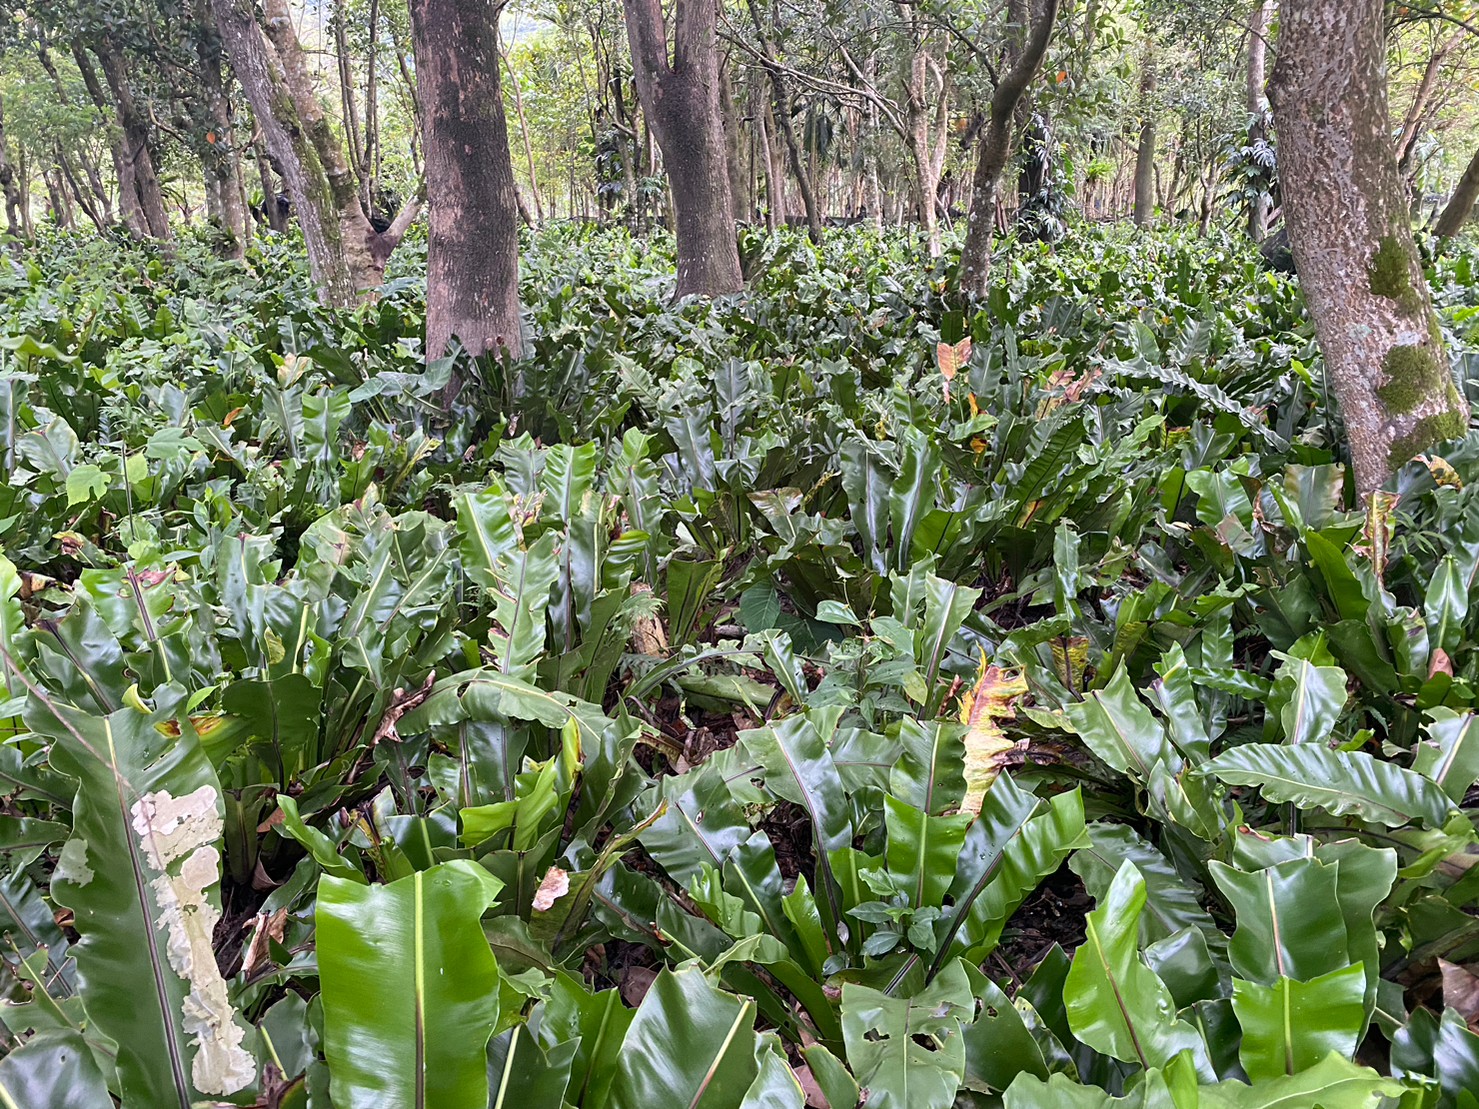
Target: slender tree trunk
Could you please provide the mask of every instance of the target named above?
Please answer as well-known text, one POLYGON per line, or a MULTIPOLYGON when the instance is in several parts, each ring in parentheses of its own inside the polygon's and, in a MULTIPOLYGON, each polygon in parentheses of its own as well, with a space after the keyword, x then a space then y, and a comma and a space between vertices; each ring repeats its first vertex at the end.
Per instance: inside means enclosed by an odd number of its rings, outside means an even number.
POLYGON ((1479 151, 1475 152, 1448 202, 1432 226, 1432 233, 1440 239, 1449 238, 1457 234, 1469 220, 1474 218, 1479 198, 1479 151))
POLYGON ((0 101, 0 188, 3 192, 5 202, 8 233, 13 237, 21 237, 24 231, 20 213, 23 202, 22 192, 17 180, 17 175, 9 157, 9 150, 4 128, 3 101, 0 101))
MULTIPOLYGON (((1264 120, 1267 108, 1266 77, 1266 38, 1272 23, 1274 0, 1262 0, 1255 8, 1249 28, 1249 38, 1246 93, 1246 107, 1250 117, 1249 140, 1250 147, 1267 140, 1268 136, 1264 120)), ((1269 196, 1261 193, 1249 200, 1248 223, 1249 236, 1256 243, 1261 242, 1268 234, 1269 196)))
POLYGON ((1382 0, 1282 0, 1278 54, 1272 87, 1285 217, 1297 268, 1324 357, 1325 370, 1341 409, 1358 489, 1366 495, 1384 486, 1398 466, 1444 440, 1464 434, 1469 410, 1454 382, 1414 240, 1391 141, 1382 0))
POLYGON ((794 104, 788 82, 776 59, 776 55, 756 0, 747 0, 749 10, 769 79, 775 124, 785 147, 789 164, 801 197, 811 240, 815 243, 820 241, 822 229, 822 218, 813 188, 812 178, 804 162, 792 123, 794 104))
POLYGON ((220 251, 225 258, 243 258, 249 232, 242 177, 241 161, 222 66, 223 58, 222 45, 207 3, 198 0, 195 17, 198 27, 196 38, 199 92, 212 126, 200 155, 207 184, 207 196, 214 198, 215 208, 211 214, 222 234, 220 251))
POLYGON ((168 239, 169 224, 151 145, 150 122, 146 114, 136 103, 123 56, 116 45, 101 40, 94 47, 116 108, 118 120, 124 135, 124 155, 130 165, 134 188, 148 234, 156 239, 168 239))
POLYGON ((995 89, 977 143, 977 156, 965 242, 962 247, 959 281, 963 295, 983 298, 987 294, 998 183, 1010 156, 1013 121, 1025 91, 1041 66, 1058 12, 1058 0, 1037 0, 1029 28, 1027 0, 1013 0, 1010 10, 1017 26, 1017 44, 1012 48, 1009 65, 995 89))
POLYGON ((678 258, 675 296, 727 294, 743 288, 730 189, 720 96, 716 0, 675 0, 673 46, 670 59, 667 30, 659 0, 622 0, 638 96, 650 128, 662 150, 671 189, 678 258))
POLYGON ((411 9, 430 203, 426 350, 429 358, 441 357, 454 337, 472 354, 504 351, 517 358, 522 351, 518 289, 518 199, 510 155, 501 89, 497 30, 500 0, 412 0, 411 9))
POLYGON ((756 106, 754 113, 766 191, 766 216, 767 228, 772 231, 785 223, 783 192, 783 181, 776 167, 776 157, 772 146, 769 122, 770 105, 763 97, 756 106))
POLYGON ((1134 200, 1133 219, 1136 226, 1147 226, 1154 217, 1154 180, 1156 141, 1156 109, 1154 99, 1156 83, 1155 56, 1151 46, 1147 45, 1143 58, 1140 90, 1142 119, 1137 150, 1134 183, 1134 200))
POLYGON ((747 215, 743 210, 742 199, 746 193, 742 151, 741 124, 733 93, 733 82, 729 66, 726 59, 720 70, 721 111, 726 143, 726 159, 732 215, 736 222, 747 222, 747 215))
POLYGON ((420 198, 406 204, 386 231, 378 232, 371 223, 360 196, 356 174, 346 158, 344 148, 318 100, 301 44, 296 37, 287 0, 263 0, 265 27, 258 24, 251 0, 211 0, 212 10, 233 68, 250 101, 274 166, 282 176, 303 228, 311 269, 325 304, 349 307, 382 283, 386 261, 419 211, 420 198))
MULTIPOLYGON (((545 219, 544 208, 540 193, 529 127, 527 121, 519 80, 513 68, 509 51, 503 44, 500 36, 499 45, 502 62, 507 71, 517 116, 529 180, 529 189, 537 216, 537 225, 542 226, 545 219)), ((624 167, 627 159, 623 150, 623 161, 624 167)))

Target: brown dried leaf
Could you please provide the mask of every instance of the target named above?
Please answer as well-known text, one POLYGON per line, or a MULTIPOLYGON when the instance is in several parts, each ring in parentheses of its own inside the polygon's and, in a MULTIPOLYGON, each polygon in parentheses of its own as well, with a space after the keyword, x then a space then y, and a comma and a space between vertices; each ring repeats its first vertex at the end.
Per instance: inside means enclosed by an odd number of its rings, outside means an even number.
POLYGON ((1441 972, 1444 1004, 1457 1010, 1466 1021, 1471 1031, 1479 1031, 1479 976, 1467 967, 1457 965, 1440 959, 1439 966, 1441 972))
POLYGON ((570 884, 567 871, 551 865, 532 898, 532 908, 536 911, 547 912, 557 900, 568 892, 570 884))

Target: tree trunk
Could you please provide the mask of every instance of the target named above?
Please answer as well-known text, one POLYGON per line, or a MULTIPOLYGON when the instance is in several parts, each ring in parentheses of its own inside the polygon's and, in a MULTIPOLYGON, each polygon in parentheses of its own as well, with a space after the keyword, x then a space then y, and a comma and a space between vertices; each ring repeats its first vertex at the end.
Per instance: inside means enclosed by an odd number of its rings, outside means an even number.
MULTIPOLYGON (((509 53, 504 47, 500 36, 499 45, 502 62, 507 70, 517 116, 529 180, 529 190, 533 198, 538 226, 543 226, 545 219, 544 208, 540 193, 529 127, 527 121, 521 89, 517 75, 513 69, 509 53)), ((624 138, 621 143, 623 150, 623 165, 627 161, 624 148, 624 138)))
POLYGON ((474 355, 505 350, 515 358, 522 352, 518 290, 518 205, 501 90, 497 29, 501 0, 411 0, 411 15, 430 202, 427 293, 427 356, 441 357, 454 337, 474 355))
POLYGON ((1154 214, 1154 179, 1156 140, 1156 112, 1154 98, 1156 83, 1155 57, 1152 49, 1148 44, 1142 60, 1142 72, 1140 85, 1142 121, 1137 149, 1134 183, 1134 198, 1133 219, 1136 226, 1145 227, 1152 221, 1154 214))
POLYGON ((981 298, 987 294, 997 199, 997 185, 1010 156, 1013 122, 1023 95, 1042 64, 1059 8, 1058 0, 1038 0, 1028 28, 1026 0, 1014 0, 1010 8, 1016 23, 1017 44, 1011 50, 1010 64, 993 93, 986 119, 980 131, 965 242, 962 247, 959 279, 962 295, 981 298))
POLYGON ((757 36, 769 79, 776 130, 780 133, 793 175, 797 183, 807 221, 809 237, 813 243, 819 242, 822 230, 822 219, 813 188, 811 177, 803 160, 792 123, 794 104, 784 73, 777 62, 775 52, 767 32, 756 0, 748 0, 748 7, 757 36))
POLYGON ((1432 234, 1441 239, 1450 238, 1458 233, 1468 221, 1475 216, 1476 206, 1479 202, 1479 151, 1475 152, 1448 202, 1432 226, 1432 234))
POLYGON ((1416 248, 1391 142, 1382 0, 1283 0, 1278 54, 1271 91, 1278 135, 1284 213, 1296 266, 1324 357, 1325 371, 1341 409, 1358 489, 1366 495, 1384 486, 1398 466, 1442 441, 1465 434, 1468 407, 1455 385, 1416 248))
POLYGON ((9 234, 14 237, 21 237, 24 232, 21 210, 23 199, 16 172, 10 160, 7 141, 4 129, 3 101, 0 101, 0 189, 3 189, 6 211, 7 226, 9 234))
POLYGON ((166 240, 169 236, 169 224, 151 145, 150 120, 135 102, 123 55, 113 44, 105 41, 96 43, 94 47, 116 108, 118 120, 124 134, 123 153, 129 164, 134 188, 147 232, 152 237, 166 240))
POLYGON ((326 305, 352 306, 382 283, 386 261, 419 211, 420 198, 405 205, 385 232, 376 232, 361 201, 356 176, 316 94, 301 44, 294 31, 287 0, 262 0, 267 26, 258 25, 251 0, 211 0, 211 7, 233 68, 249 99, 274 166, 282 176, 302 226, 312 273, 326 305))
MULTIPOLYGON (((1266 80, 1266 38, 1272 23, 1274 0, 1262 0, 1255 8, 1249 30, 1246 100, 1246 105, 1250 118, 1249 145, 1253 146, 1268 139, 1264 119, 1267 107, 1266 80)), ((1269 195, 1261 193, 1249 200, 1248 221, 1249 236, 1256 243, 1260 243, 1268 234, 1269 195)))
POLYGON ((209 196, 214 199, 214 209, 211 214, 222 234, 221 252, 224 257, 239 259, 244 256, 249 230, 242 182, 241 157, 237 146, 222 64, 222 45, 207 4, 200 0, 195 15, 198 26, 196 41, 200 95, 212 124, 200 156, 209 196))
POLYGON ((727 294, 743 288, 728 174, 726 146, 720 102, 716 0, 674 0, 674 45, 670 61, 666 26, 659 0, 622 0, 638 96, 651 129, 661 148, 671 187, 678 256, 675 296, 727 294))

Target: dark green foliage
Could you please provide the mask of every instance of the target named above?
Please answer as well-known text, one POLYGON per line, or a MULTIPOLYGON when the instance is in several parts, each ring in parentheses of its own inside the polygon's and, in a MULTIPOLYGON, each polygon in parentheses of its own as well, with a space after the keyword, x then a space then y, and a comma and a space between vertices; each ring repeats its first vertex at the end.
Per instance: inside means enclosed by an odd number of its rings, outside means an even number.
MULTIPOLYGON (((1469 603, 1479 552, 1479 448, 1466 439, 1400 475, 1400 514, 1352 505, 1297 288, 1240 244, 1179 234, 1089 233, 1059 245, 1004 243, 989 310, 954 316, 916 237, 861 232, 748 239, 754 286, 743 298, 670 307, 667 245, 568 226, 527 243, 528 361, 472 364, 458 411, 439 403, 452 361, 422 366, 415 251, 375 304, 349 314, 320 309, 288 243, 227 267, 187 240, 168 258, 130 245, 51 238, 1 277, 0 633, 9 735, 0 741, 0 929, 9 935, 0 1091, 52 1090, 47 1068, 151 1102, 381 1105, 389 1089, 503 1106, 801 1105, 800 1062, 834 1104, 955 1105, 1074 1105, 1197 1087, 1206 1105, 1371 1104, 1428 1085, 1450 1106, 1479 1056, 1462 1016, 1400 995, 1415 956, 1474 960, 1471 787, 1479 777, 1479 606, 1469 603), (253 1062, 196 1072, 199 1045, 176 1018, 192 989, 215 1004, 223 1041, 253 1062), (194 978, 170 961, 175 914, 161 885, 203 914, 194 978), (1041 923, 1065 894, 1098 906, 1054 931, 1041 923), (936 344, 970 337, 971 351, 946 382, 936 344)), ((1479 298, 1455 259, 1439 278, 1439 308, 1461 329, 1479 298)))

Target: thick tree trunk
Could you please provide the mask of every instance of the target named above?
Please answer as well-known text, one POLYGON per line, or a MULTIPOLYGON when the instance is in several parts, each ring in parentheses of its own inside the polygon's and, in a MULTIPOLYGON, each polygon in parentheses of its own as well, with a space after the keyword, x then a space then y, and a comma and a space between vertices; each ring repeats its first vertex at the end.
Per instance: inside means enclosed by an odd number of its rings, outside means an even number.
POLYGON ((1136 226, 1146 226, 1153 220, 1155 203, 1154 184, 1156 142, 1156 110, 1154 100, 1156 81, 1155 57, 1152 49, 1148 45, 1143 56, 1140 91, 1142 119, 1138 142, 1134 181, 1134 198, 1133 219, 1136 226))
POLYGON ((1475 152, 1448 202, 1432 226, 1432 233, 1439 238, 1448 238, 1457 234, 1467 222, 1475 217, 1476 206, 1479 202, 1479 151, 1475 152))
POLYGON ((1059 7, 1058 0, 1037 0, 1029 28, 1027 0, 1013 0, 1010 10, 1016 25, 1017 45, 1012 46, 1010 64, 995 89, 978 140, 977 158, 965 239, 962 248, 959 278, 962 295, 982 298, 987 294, 997 202, 997 185, 1010 156, 1013 121, 1025 91, 1041 67, 1059 7))
POLYGON ((660 0, 622 0, 639 100, 662 152, 671 187, 678 256, 675 296, 727 294, 743 288, 728 172, 726 145, 720 99, 716 0, 675 0, 673 47, 671 60, 660 0))
POLYGON ((1443 440, 1462 435, 1467 427, 1468 406, 1455 386, 1415 244, 1391 142, 1382 0, 1283 0, 1277 60, 1271 89, 1280 148, 1280 170, 1285 217, 1296 265, 1324 357, 1325 371, 1341 408, 1358 489, 1365 495, 1383 487, 1397 467, 1443 440))
MULTIPOLYGON (((1266 78, 1266 37, 1271 27, 1275 0, 1261 0, 1254 10, 1249 32, 1246 97, 1246 107, 1250 117, 1249 142, 1250 146, 1267 140, 1267 129, 1264 122, 1267 107, 1266 78)), ((1249 200, 1248 223, 1249 235, 1255 243, 1260 243, 1268 234, 1269 196, 1261 194, 1249 200)))
POLYGON ((426 352, 429 358, 441 357, 453 337, 474 355, 504 349, 516 358, 522 351, 518 294, 518 205, 501 90, 497 29, 500 0, 411 0, 411 14, 430 204, 429 227, 426 352))
POLYGON ((124 134, 123 153, 129 164, 134 189, 147 232, 152 237, 166 240, 169 236, 169 224, 151 145, 150 122, 146 114, 136 103, 123 56, 116 46, 107 42, 97 42, 94 47, 116 108, 118 120, 124 134))
POLYGON ((356 175, 316 94, 286 0, 262 0, 266 26, 258 25, 251 0, 211 0, 212 11, 235 72, 251 103, 269 153, 288 190, 303 229, 312 272, 325 304, 350 307, 382 283, 386 261, 419 211, 419 200, 407 204, 385 232, 376 232, 361 201, 356 175))

